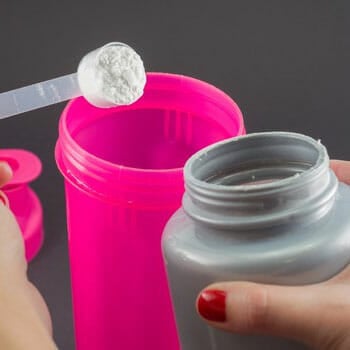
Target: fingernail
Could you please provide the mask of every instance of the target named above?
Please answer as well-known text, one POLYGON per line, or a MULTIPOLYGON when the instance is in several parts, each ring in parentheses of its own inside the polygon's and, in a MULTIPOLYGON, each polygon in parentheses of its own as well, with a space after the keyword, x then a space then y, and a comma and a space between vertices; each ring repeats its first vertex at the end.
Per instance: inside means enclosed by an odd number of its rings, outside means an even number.
POLYGON ((0 191, 0 202, 2 202, 2 204, 8 207, 9 207, 9 201, 7 197, 3 191, 0 191))
POLYGON ((226 292, 219 290, 206 290, 201 292, 197 303, 198 311, 202 317, 210 321, 219 322, 226 322, 226 292))

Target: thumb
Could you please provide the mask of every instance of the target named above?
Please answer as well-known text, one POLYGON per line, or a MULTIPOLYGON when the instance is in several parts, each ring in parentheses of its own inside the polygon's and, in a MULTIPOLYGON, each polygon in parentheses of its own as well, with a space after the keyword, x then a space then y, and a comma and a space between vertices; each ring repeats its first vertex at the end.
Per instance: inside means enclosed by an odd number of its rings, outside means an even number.
POLYGON ((200 315, 211 325, 231 332, 243 334, 261 334, 278 336, 296 340, 318 349, 328 349, 340 341, 350 341, 343 336, 349 333, 347 328, 350 321, 349 312, 350 307, 348 297, 350 290, 342 285, 339 288, 325 284, 297 287, 276 286, 242 282, 229 282, 227 283, 219 283, 212 285, 201 292, 197 301, 197 309, 200 315), (344 329, 340 326, 345 324, 344 329))
POLYGON ((336 160, 332 160, 330 163, 330 165, 332 169, 333 170, 340 181, 346 183, 346 184, 350 184, 350 161, 336 160))
MULTIPOLYGON (((20 280, 26 275, 27 267, 24 250, 24 240, 16 219, 10 209, 0 202, 0 223, 1 221, 0 232, 0 288, 3 284, 3 282, 11 283, 17 281, 17 276, 20 280)), ((0 190, 0 197, 2 196, 0 190)))

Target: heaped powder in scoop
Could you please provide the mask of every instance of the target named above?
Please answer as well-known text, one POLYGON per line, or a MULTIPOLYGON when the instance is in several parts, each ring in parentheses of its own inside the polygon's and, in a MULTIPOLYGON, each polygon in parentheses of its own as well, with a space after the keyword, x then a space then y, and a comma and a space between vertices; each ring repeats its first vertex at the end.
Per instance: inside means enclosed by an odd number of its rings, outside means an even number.
POLYGON ((143 63, 139 55, 130 47, 121 43, 112 43, 106 45, 99 49, 91 52, 83 58, 78 68, 78 78, 79 84, 85 98, 94 105, 100 107, 110 107, 118 105, 128 105, 133 103, 142 96, 144 87, 146 82, 146 75, 143 63))

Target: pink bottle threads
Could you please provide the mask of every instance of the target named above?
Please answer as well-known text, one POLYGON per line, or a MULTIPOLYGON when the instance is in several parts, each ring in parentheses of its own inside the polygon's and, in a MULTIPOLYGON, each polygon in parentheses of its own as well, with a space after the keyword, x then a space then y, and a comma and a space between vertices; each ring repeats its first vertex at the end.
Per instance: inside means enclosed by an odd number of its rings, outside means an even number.
POLYGON ((59 136, 56 148, 56 162, 65 179, 66 203, 76 340, 77 350, 115 349, 146 350, 178 350, 179 346, 171 303, 161 253, 161 234, 167 220, 180 205, 184 189, 182 168, 187 159, 198 150, 220 140, 245 133, 242 115, 236 103, 220 90, 204 82, 188 77, 150 72, 143 97, 133 105, 108 109, 99 109, 90 105, 83 97, 72 100, 65 109, 60 119, 59 136))

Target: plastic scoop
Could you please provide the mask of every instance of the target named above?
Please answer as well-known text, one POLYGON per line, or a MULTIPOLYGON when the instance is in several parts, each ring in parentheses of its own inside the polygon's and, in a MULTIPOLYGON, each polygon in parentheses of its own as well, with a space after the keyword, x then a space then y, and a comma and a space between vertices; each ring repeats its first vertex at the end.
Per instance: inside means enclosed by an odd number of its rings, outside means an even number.
POLYGON ((91 52, 84 56, 79 65, 77 72, 17 89, 6 92, 0 94, 0 119, 2 119, 33 110, 68 100, 82 95, 92 104, 98 107, 106 108, 118 105, 126 105, 135 102, 138 98, 142 96, 144 86, 146 82, 146 76, 141 58, 132 48, 125 44, 117 42, 113 42, 91 52))

